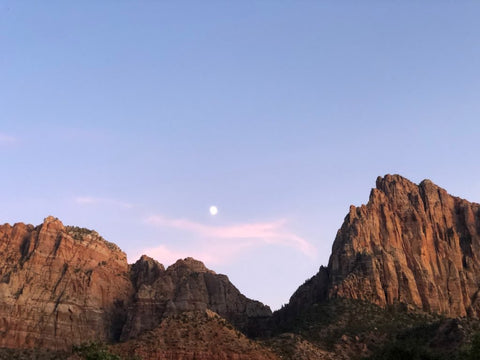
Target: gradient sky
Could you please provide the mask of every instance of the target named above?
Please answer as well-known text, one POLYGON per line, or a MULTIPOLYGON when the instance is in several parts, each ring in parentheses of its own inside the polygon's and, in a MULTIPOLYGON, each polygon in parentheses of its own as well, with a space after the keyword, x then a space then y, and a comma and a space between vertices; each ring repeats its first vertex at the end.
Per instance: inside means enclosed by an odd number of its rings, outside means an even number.
POLYGON ((227 275, 244 294, 277 308, 287 302, 294 290, 328 261, 332 243, 350 204, 365 203, 378 175, 396 172, 416 182, 427 177, 453 194, 480 203, 480 20, 480 3, 476 1, 20 1, 0 0, 0 222, 39 224, 50 213, 68 224, 95 229, 108 240, 117 243, 133 263, 144 252, 167 266, 180 257, 192 256, 204 261, 209 268, 227 275), (214 218, 208 211, 210 205, 218 205, 219 213, 214 218))

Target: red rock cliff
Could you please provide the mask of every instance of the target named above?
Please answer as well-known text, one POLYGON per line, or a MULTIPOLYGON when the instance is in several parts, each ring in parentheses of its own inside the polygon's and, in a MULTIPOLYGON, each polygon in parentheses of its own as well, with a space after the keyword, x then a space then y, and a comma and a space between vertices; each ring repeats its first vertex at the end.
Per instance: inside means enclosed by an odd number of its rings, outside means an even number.
POLYGON ((449 316, 479 315, 480 309, 477 298, 480 278, 480 205, 450 195, 427 179, 417 185, 398 175, 387 175, 377 179, 376 188, 372 190, 368 204, 360 207, 352 207, 336 237, 329 263, 329 296, 340 296, 363 299, 382 305, 403 302, 430 312, 443 313, 449 316))
POLYGON ((105 341, 128 340, 159 326, 166 317, 190 311, 213 310, 245 332, 256 325, 255 319, 272 316, 270 309, 259 302, 248 299, 233 286, 225 275, 216 274, 199 261, 190 258, 179 260, 167 269, 146 255, 129 267, 124 253, 115 245, 104 240, 94 231, 76 227, 65 226, 55 217, 47 217, 43 224, 36 227, 19 223, 13 226, 6 224, 0 227, 0 347, 15 348, 37 348, 67 350, 73 345, 93 341, 105 341))
POLYGON ((429 312, 442 313, 448 316, 480 316, 480 305, 478 299, 480 276, 480 205, 450 195, 427 179, 417 185, 398 175, 387 175, 377 179, 376 188, 372 189, 368 203, 359 207, 352 206, 334 242, 328 268, 321 268, 319 273, 299 288, 290 301, 290 311, 315 302, 336 296, 365 300, 383 306, 400 302, 429 312))
POLYGON ((167 316, 187 311, 204 311, 208 309, 215 312, 229 321, 238 328, 247 333, 255 332, 256 321, 260 318, 267 318, 271 316, 270 308, 257 301, 246 298, 229 280, 227 276, 216 273, 206 268, 203 263, 192 258, 179 260, 165 270, 163 266, 154 260, 146 256, 142 256, 131 268, 131 275, 136 291, 133 301, 128 311, 128 318, 122 333, 122 340, 130 339, 137 336, 143 332, 154 328, 167 316))
POLYGON ((128 267, 125 254, 114 245, 105 241, 94 232, 83 229, 64 226, 57 218, 47 217, 42 225, 36 227, 19 223, 12 226, 7 224, 0 227, 0 347, 39 347, 55 349, 67 349, 73 344, 80 343, 91 340, 111 340, 119 336, 125 317, 124 308, 133 291, 128 274, 128 267))

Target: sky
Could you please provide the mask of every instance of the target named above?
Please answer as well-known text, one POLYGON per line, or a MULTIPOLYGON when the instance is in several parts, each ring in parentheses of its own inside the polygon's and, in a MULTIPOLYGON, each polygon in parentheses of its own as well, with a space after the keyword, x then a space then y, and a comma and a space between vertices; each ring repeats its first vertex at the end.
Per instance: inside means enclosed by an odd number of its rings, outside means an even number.
POLYGON ((126 253, 131 264, 145 253, 167 266, 179 258, 193 256, 218 273, 227 274, 239 291, 276 309, 287 302, 297 287, 327 264, 334 238, 351 204, 358 206, 365 203, 378 175, 398 173, 418 183, 426 177, 455 195, 480 203, 480 167, 478 162, 480 127, 480 2, 473 1, 139 1, 0 1, 0 223, 40 223, 50 214, 67 224, 95 229, 106 239, 119 245, 126 253), (218 206, 218 215, 208 213, 211 205, 218 206))

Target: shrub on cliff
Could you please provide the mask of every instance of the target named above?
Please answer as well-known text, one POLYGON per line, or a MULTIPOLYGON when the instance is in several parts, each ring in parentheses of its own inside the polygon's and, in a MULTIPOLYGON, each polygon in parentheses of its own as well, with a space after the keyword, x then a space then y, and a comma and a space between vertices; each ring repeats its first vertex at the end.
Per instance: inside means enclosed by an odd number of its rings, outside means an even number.
POLYGON ((78 346, 73 346, 73 352, 82 357, 86 360, 120 360, 122 359, 118 356, 110 353, 107 348, 104 344, 92 342, 92 343, 85 344, 78 346))

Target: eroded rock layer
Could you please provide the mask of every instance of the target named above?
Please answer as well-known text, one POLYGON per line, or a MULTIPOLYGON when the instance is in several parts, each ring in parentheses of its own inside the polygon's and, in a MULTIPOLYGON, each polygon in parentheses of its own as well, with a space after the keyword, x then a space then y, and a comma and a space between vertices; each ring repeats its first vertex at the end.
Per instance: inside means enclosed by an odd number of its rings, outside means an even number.
POLYGON ((138 336, 144 331, 155 328, 160 322, 163 317, 187 311, 203 311, 207 309, 215 312, 229 321, 238 328, 245 332, 251 331, 259 318, 271 316, 270 308, 257 301, 250 300, 240 293, 238 289, 230 282, 227 276, 218 274, 206 268, 202 262, 189 258, 179 260, 165 270, 161 264, 146 256, 142 256, 132 267, 132 280, 136 289, 134 300, 128 312, 128 318, 122 334, 122 339, 127 339, 138 336))
POLYGON ((121 339, 128 340, 158 326, 165 317, 189 311, 214 311, 245 332, 249 331, 250 324, 256 324, 256 319, 271 316, 270 309, 259 302, 248 299, 233 286, 225 275, 219 275, 208 269, 199 261, 189 258, 178 261, 166 270, 161 264, 145 256, 129 267, 125 254, 115 245, 104 240, 94 231, 82 228, 65 226, 55 217, 47 217, 42 225, 36 226, 19 223, 13 226, 6 224, 0 227, 0 347, 15 348, 37 348, 67 350, 73 345, 93 341, 113 342, 121 339))
POLYGON ((134 291, 128 275, 128 267, 125 254, 113 244, 107 242, 94 232, 74 227, 65 227, 57 218, 47 217, 43 224, 36 227, 19 223, 12 226, 7 224, 0 227, 0 347, 37 347, 57 349, 67 348, 74 344, 94 339, 106 341, 113 340, 119 336, 126 316, 125 306, 134 291))
POLYGON ((352 206, 336 236, 328 266, 298 289, 292 297, 290 310, 332 297, 342 297, 366 300, 382 306, 400 303, 429 312, 440 313, 450 316, 478 316, 480 312, 478 297, 480 278, 480 205, 450 195, 427 179, 417 185, 398 175, 387 175, 377 179, 376 188, 372 189, 368 203, 359 207, 352 206))

